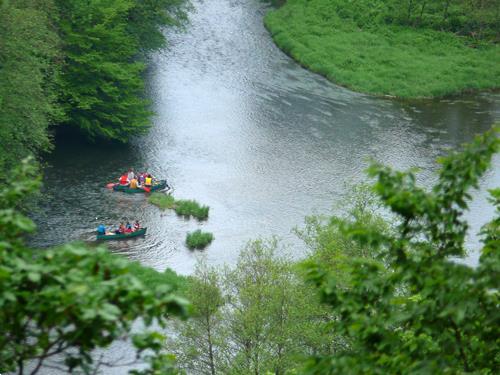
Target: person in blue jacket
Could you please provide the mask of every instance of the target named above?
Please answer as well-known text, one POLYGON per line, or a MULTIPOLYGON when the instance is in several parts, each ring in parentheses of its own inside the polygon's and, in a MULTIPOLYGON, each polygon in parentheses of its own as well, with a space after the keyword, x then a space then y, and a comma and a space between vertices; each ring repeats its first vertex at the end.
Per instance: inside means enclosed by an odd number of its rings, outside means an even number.
POLYGON ((97 233, 100 235, 105 235, 106 233, 106 229, 104 225, 102 224, 100 224, 97 229, 97 233))

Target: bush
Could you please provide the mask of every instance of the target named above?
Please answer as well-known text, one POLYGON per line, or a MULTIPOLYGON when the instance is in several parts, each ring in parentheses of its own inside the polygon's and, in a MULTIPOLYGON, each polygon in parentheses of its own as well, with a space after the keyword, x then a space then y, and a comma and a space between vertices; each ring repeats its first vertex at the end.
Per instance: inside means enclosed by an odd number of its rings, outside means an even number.
MULTIPOLYGON (((492 203, 496 206, 496 215, 481 229, 483 247, 477 265, 471 267, 463 261, 467 252, 466 239, 469 234, 469 225, 464 215, 471 201, 470 188, 477 188, 493 157, 500 149, 500 129, 497 128, 477 138, 461 152, 454 152, 440 159, 441 169, 432 188, 417 186, 417 176, 412 172, 399 172, 378 164, 372 165, 368 171, 370 177, 377 179, 373 190, 387 209, 395 216, 398 224, 386 233, 366 220, 343 224, 337 231, 349 241, 354 241, 360 249, 368 247, 371 258, 354 256, 340 250, 343 260, 329 268, 321 258, 305 265, 306 277, 319 288, 321 299, 332 308, 330 328, 348 344, 348 348, 330 353, 310 357, 302 374, 372 374, 475 373, 492 374, 499 365, 498 348, 498 330, 490 327, 498 327, 498 271, 500 267, 499 239, 500 227, 500 189, 490 189, 492 203)), ((338 238, 335 232, 324 241, 328 250, 332 249, 330 243, 338 238)))
POLYGON ((186 245, 191 249, 202 249, 209 245, 213 240, 214 238, 212 233, 204 232, 203 232, 199 229, 191 233, 188 233, 186 239, 186 245))

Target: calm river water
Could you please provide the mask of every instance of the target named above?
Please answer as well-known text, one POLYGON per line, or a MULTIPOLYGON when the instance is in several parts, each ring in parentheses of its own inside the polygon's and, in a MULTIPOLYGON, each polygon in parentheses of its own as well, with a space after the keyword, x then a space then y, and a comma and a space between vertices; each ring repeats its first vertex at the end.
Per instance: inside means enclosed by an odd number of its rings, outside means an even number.
MULTIPOLYGON (((303 224, 305 215, 331 212, 333 204, 352 184, 365 179, 364 171, 370 157, 398 168, 421 167, 421 183, 429 184, 437 167, 436 157, 472 138, 474 134, 485 131, 500 115, 500 95, 491 93, 456 99, 404 103, 351 92, 301 68, 274 45, 261 20, 267 9, 259 0, 196 0, 185 31, 168 33, 169 48, 153 56, 148 76, 148 92, 155 114, 149 134, 134 140, 131 145, 118 147, 82 145, 68 140, 59 143, 47 161, 49 165, 45 172, 44 198, 39 211, 33 214, 39 226, 38 235, 31 241, 34 246, 47 247, 74 240, 93 241, 93 232, 99 223, 114 224, 123 219, 139 219, 148 229, 148 235, 144 238, 109 244, 110 249, 160 270, 168 266, 183 274, 191 273, 198 253, 188 250, 184 244, 186 232, 199 228, 215 233, 215 241, 203 252, 212 264, 234 263, 242 246, 250 239, 262 236, 278 235, 289 247, 289 253, 300 258, 306 249, 290 230, 303 224), (174 187, 176 197, 194 199, 211 207, 208 222, 187 221, 168 211, 163 212, 148 203, 143 195, 128 195, 107 190, 104 186, 129 167, 147 169, 156 175, 167 178, 174 187)), ((493 168, 481 181, 481 191, 477 192, 468 217, 475 231, 494 214, 486 202, 485 188, 500 185, 500 158, 496 157, 493 168)), ((478 253, 473 250, 467 262, 476 263, 478 253)), ((477 248, 477 238, 471 237, 469 242, 472 249, 477 248)))

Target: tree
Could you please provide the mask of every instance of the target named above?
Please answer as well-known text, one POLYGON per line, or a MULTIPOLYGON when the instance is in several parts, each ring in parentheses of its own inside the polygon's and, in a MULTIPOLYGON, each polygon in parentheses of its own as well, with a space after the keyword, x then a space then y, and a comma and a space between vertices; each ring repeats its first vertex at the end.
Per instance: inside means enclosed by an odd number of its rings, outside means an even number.
POLYGON ((148 130, 150 117, 149 102, 145 99, 143 91, 144 87, 143 76, 145 67, 144 58, 146 53, 163 45, 164 41, 161 27, 174 24, 183 14, 180 0, 156 0, 152 1, 134 0, 91 0, 83 2, 78 0, 56 0, 60 13, 58 25, 63 44, 64 61, 61 88, 61 103, 68 117, 67 123, 77 127, 90 138, 101 138, 127 142, 131 136, 142 134, 148 130))
POLYGON ((191 319, 178 325, 179 336, 175 339, 170 341, 169 348, 178 355, 180 367, 184 368, 192 374, 208 374, 213 375, 220 372, 220 367, 223 360, 223 353, 226 349, 224 326, 220 309, 225 304, 220 287, 220 276, 213 268, 209 268, 203 261, 197 264, 195 272, 190 281, 186 296, 193 305, 191 319))
POLYGON ((332 316, 319 303, 318 297, 314 290, 304 283, 297 265, 283 254, 278 256, 278 251, 283 251, 275 238, 267 241, 259 240, 249 242, 241 252, 237 265, 234 269, 225 271, 224 282, 224 289, 227 293, 227 304, 224 315, 228 330, 229 354, 228 365, 224 373, 239 374, 243 373, 264 374, 271 372, 275 374, 285 374, 298 368, 306 356, 315 353, 328 353, 338 343, 335 335, 329 328, 332 316))
POLYGON ((60 13, 59 26, 64 48, 65 63, 63 69, 61 92, 61 102, 68 117, 68 122, 79 127, 87 135, 92 138, 98 137, 118 140, 125 142, 131 135, 144 133, 148 127, 149 110, 147 108, 147 101, 142 97, 143 83, 141 76, 144 69, 144 64, 136 60, 138 49, 137 41, 127 33, 127 17, 135 3, 130 0, 115 0, 109 1, 93 0, 86 2, 74 0, 67 1, 57 0, 60 13))
MULTIPOLYGON (((477 186, 480 176, 488 169, 493 154, 499 150, 500 143, 498 127, 477 138, 463 150, 440 160, 442 167, 436 184, 430 191, 417 187, 415 175, 411 172, 396 172, 380 165, 373 165, 368 173, 377 179, 374 189, 383 202, 400 220, 395 233, 381 233, 361 223, 355 222, 343 228, 345 234, 359 243, 380 249, 381 259, 352 258, 347 269, 350 284, 346 287, 343 279, 339 279, 335 271, 326 269, 319 264, 308 266, 308 277, 320 290, 322 298, 339 318, 333 328, 348 340, 350 346, 334 355, 311 357, 305 372, 313 374, 354 373, 384 374, 389 373, 460 373, 464 372, 493 373, 499 367, 498 344, 500 316, 498 311, 500 252, 500 220, 498 216, 483 229, 483 248, 478 267, 470 267, 455 260, 465 255, 464 240, 468 227, 462 213, 467 209, 469 197, 468 189, 477 186)), ((493 201, 500 215, 500 190, 492 191, 493 201)))
POLYGON ((138 43, 140 51, 144 54, 165 46, 166 40, 163 32, 164 27, 171 26, 180 26, 186 18, 185 10, 187 2, 184 0, 155 0, 153 1, 135 0, 134 5, 129 12, 127 25, 127 29, 129 33, 138 43))
POLYGON ((0 1, 0 181, 11 168, 27 155, 36 155, 41 151, 48 151, 51 147, 47 130, 49 125, 60 119, 60 111, 55 102, 57 98, 55 88, 59 70, 59 41, 50 13, 54 8, 51 0, 26 1, 20 0, 0 1))
POLYGON ((41 368, 55 366, 71 372, 80 369, 89 373, 95 367, 103 364, 99 360, 96 364, 91 352, 97 348, 105 348, 116 340, 131 338, 136 350, 136 358, 128 358, 128 362, 146 360, 152 366, 143 371, 135 371, 134 374, 158 374, 173 373, 172 358, 162 352, 163 336, 156 331, 132 333, 132 324, 140 319, 148 329, 154 324, 165 327, 169 315, 186 317, 187 313, 187 302, 173 294, 170 285, 165 284, 152 288, 147 288, 136 278, 130 274, 127 260, 110 256, 106 249, 99 247, 91 250, 80 244, 69 244, 56 249, 38 250, 27 248, 23 240, 24 235, 35 230, 35 224, 21 212, 17 204, 40 186, 31 163, 25 162, 11 174, 17 184, 0 187, 0 372, 11 372, 36 374, 41 368))
POLYGON ((227 268, 221 271, 199 266, 190 285, 189 296, 193 303, 195 312, 193 318, 177 327, 177 334, 172 337, 168 349, 173 349, 179 359, 179 366, 194 374, 265 374, 269 372, 277 374, 284 374, 298 368, 305 355, 330 352, 333 334, 327 328, 331 318, 319 303, 319 299, 310 286, 304 284, 302 279, 293 263, 276 254, 278 244, 276 240, 267 241, 257 240, 249 243, 241 252, 237 266, 233 269, 227 268))

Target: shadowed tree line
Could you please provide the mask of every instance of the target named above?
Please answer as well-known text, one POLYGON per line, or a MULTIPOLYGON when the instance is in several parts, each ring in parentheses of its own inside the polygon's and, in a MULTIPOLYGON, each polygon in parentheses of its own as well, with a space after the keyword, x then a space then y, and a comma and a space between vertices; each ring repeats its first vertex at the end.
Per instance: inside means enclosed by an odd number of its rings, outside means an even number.
MULTIPOLYGON (((498 43, 500 34, 500 3, 496 0, 358 0, 354 1, 344 0, 332 0, 324 7, 325 13, 334 11, 343 18, 354 19, 361 28, 381 24, 391 24, 416 27, 429 28, 444 31, 449 31, 476 39, 488 39, 498 43)), ((288 1, 270 0, 273 5, 282 5, 288 1)))
POLYGON ((387 3, 387 12, 385 16, 386 21, 403 25, 408 25, 416 27, 428 27, 440 30, 450 31, 462 35, 471 37, 475 39, 488 39, 498 42, 500 34, 500 3, 496 0, 411 0, 399 1, 389 0, 387 3))

